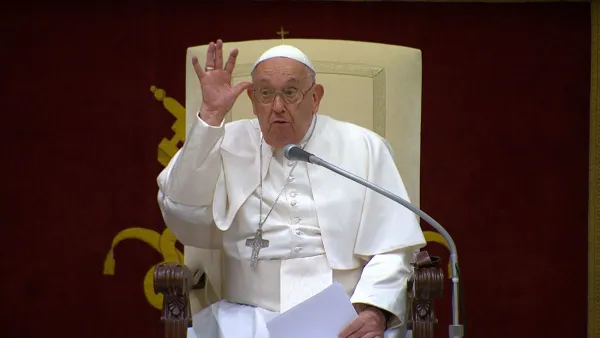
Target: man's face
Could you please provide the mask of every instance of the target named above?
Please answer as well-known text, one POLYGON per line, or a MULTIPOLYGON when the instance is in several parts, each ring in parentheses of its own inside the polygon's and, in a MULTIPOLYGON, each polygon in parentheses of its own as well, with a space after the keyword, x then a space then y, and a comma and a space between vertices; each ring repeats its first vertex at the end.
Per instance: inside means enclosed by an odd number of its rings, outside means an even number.
POLYGON ((295 60, 287 58, 273 58, 261 62, 255 69, 252 75, 253 87, 248 90, 248 94, 253 104, 254 113, 257 117, 266 142, 278 150, 291 143, 298 144, 308 131, 313 116, 318 110, 320 100, 323 94, 323 87, 316 84, 307 67, 303 64, 295 60))

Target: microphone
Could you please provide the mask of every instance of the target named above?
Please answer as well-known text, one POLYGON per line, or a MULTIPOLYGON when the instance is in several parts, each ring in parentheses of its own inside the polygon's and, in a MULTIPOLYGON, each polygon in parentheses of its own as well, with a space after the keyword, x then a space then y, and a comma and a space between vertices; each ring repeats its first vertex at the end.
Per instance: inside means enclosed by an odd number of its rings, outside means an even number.
POLYGON ((453 308, 452 315, 453 321, 449 328, 449 338, 459 338, 464 336, 463 325, 459 324, 459 279, 460 273, 456 246, 451 236, 443 227, 443 226, 423 211, 402 198, 370 182, 344 170, 304 150, 295 144, 287 144, 283 150, 284 155, 288 160, 295 161, 303 161, 321 166, 362 185, 400 204, 419 216, 423 219, 442 235, 449 245, 450 251, 450 260, 453 274, 452 279, 453 286, 452 301, 453 308))
POLYGON ((293 144, 287 144, 283 149, 284 156, 289 160, 294 161, 301 161, 310 163, 320 165, 322 160, 310 153, 304 150, 297 145, 293 144))

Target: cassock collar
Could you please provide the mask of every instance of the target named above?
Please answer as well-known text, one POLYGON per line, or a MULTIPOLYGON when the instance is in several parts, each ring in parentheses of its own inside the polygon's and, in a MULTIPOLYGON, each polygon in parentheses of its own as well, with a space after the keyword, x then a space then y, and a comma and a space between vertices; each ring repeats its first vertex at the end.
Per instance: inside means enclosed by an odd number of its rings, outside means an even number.
POLYGON ((315 113, 312 118, 311 123, 305 135, 301 141, 301 146, 305 144, 311 136, 311 134, 314 134, 316 121, 317 119, 317 113, 315 113))

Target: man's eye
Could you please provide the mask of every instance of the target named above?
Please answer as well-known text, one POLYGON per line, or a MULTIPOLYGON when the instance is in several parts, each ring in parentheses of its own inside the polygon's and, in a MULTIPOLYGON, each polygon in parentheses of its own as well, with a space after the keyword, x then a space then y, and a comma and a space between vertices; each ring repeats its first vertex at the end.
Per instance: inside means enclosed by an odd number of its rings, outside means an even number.
POLYGON ((264 89, 260 91, 261 95, 266 96, 268 96, 272 94, 272 91, 265 89, 264 89))
POLYGON ((298 92, 294 89, 287 89, 283 91, 284 95, 288 96, 292 96, 296 94, 298 92))

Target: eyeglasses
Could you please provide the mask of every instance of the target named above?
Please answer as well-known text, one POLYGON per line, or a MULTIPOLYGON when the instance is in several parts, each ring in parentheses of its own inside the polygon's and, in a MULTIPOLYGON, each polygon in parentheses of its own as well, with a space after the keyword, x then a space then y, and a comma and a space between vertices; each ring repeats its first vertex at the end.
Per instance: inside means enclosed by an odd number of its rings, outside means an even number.
POLYGON ((315 83, 313 83, 309 89, 303 92, 295 88, 288 88, 281 90, 276 90, 268 88, 261 88, 253 90, 254 96, 260 103, 265 104, 269 104, 273 102, 277 94, 281 96, 285 103, 292 105, 298 104, 303 101, 306 94, 314 87, 315 83))

